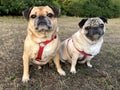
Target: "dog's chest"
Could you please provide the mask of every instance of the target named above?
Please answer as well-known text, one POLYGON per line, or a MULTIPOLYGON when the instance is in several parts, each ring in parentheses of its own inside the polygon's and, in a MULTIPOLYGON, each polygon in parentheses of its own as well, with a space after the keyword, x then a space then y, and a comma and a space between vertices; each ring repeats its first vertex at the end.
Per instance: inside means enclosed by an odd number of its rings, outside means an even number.
POLYGON ((39 52, 43 53, 40 55, 41 61, 48 62, 49 60, 50 59, 54 57, 56 53, 57 49, 56 51, 57 45, 57 44, 55 41, 54 43, 50 43, 48 44, 43 47, 43 45, 44 44, 38 44, 38 45, 34 47, 33 45, 32 50, 32 55, 31 56, 33 57, 31 57, 34 61, 38 56, 39 52), (43 50, 41 50, 41 48, 42 46, 43 48, 43 50))
POLYGON ((100 52, 101 44, 95 44, 97 45, 92 45, 86 48, 84 48, 84 51, 90 54, 95 55, 96 55, 100 52))
POLYGON ((44 48, 42 56, 42 58, 47 58, 51 56, 54 56, 56 52, 56 50, 55 52, 56 46, 54 47, 51 45, 46 45, 44 48))

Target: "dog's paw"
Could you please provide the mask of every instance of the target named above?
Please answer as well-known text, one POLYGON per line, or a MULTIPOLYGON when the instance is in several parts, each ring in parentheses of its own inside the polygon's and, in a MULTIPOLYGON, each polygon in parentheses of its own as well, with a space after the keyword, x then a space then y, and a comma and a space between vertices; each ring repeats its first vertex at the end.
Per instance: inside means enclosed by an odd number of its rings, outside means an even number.
POLYGON ((89 63, 87 63, 87 66, 90 68, 94 67, 89 63))
POLYGON ((58 72, 60 75, 65 76, 66 74, 64 70, 60 69, 59 68, 58 72))
POLYGON ((76 74, 77 73, 75 69, 71 69, 70 71, 72 74, 76 74))
POLYGON ((29 80, 29 76, 23 76, 22 78, 22 82, 25 83, 27 83, 29 80))

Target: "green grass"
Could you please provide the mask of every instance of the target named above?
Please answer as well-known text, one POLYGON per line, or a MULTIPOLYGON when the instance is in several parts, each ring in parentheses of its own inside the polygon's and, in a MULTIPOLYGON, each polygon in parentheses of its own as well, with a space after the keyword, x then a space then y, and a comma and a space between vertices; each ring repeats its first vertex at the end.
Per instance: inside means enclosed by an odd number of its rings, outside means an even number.
MULTIPOLYGON (((61 76, 57 73, 56 68, 49 68, 48 65, 45 65, 42 70, 38 70, 34 67, 31 68, 30 73, 30 80, 28 84, 24 84, 21 82, 23 66, 22 64, 23 44, 24 39, 27 33, 26 28, 27 28, 27 24, 26 20, 23 19, 23 17, 0 17, 0 90, 119 90, 120 88, 120 54, 119 56, 120 50, 120 18, 112 19, 108 20, 108 24, 106 24, 107 29, 104 38, 104 43, 101 50, 100 54, 93 58, 92 62, 93 68, 91 69, 84 65, 77 64, 77 73, 76 75, 72 75, 69 71, 70 71, 70 64, 68 63, 62 64, 62 68, 66 71, 67 75, 65 77, 61 76)), ((72 17, 67 17, 66 16, 58 18, 59 34, 61 41, 69 37, 79 29, 78 24, 81 19, 82 18, 72 17)))

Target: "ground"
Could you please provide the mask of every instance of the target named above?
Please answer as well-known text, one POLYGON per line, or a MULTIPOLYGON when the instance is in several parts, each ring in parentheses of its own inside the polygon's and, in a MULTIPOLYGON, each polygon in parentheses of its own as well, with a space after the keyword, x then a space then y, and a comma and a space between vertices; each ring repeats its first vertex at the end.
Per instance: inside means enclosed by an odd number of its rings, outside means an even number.
MULTIPOLYGON (((61 63, 62 67, 66 72, 67 76, 60 76, 57 72, 55 67, 51 68, 47 65, 43 66, 42 70, 37 70, 36 67, 31 67, 30 72, 30 80, 28 83, 24 84, 21 82, 23 66, 22 63, 23 46, 23 42, 27 33, 26 29, 27 27, 27 21, 22 17, 0 17, 0 90, 120 90, 120 54, 119 56, 120 50, 120 18, 114 19, 108 19, 108 24, 106 24, 106 33, 104 37, 104 42, 101 51, 92 61, 93 68, 89 68, 84 64, 77 64, 77 74, 73 75, 69 72, 70 70, 70 64, 66 62, 65 64, 61 63)), ((75 32, 79 29, 78 24, 81 19, 82 18, 72 17, 59 17, 58 20, 59 31, 59 35, 62 41, 69 37, 75 32)))

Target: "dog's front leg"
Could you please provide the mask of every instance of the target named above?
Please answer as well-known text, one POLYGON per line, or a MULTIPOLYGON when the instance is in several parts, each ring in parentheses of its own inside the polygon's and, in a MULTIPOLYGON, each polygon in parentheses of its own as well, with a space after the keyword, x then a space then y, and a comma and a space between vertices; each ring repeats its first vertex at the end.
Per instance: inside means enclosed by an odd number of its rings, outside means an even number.
POLYGON ((25 82, 23 83, 28 82, 29 78, 29 58, 27 54, 25 52, 23 55, 23 73, 22 82, 25 82))
POLYGON ((77 60, 79 56, 79 53, 78 55, 76 54, 72 56, 72 59, 70 72, 73 74, 77 73, 76 72, 76 66, 77 60))
POLYGON ((91 59, 88 59, 87 62, 87 66, 91 68, 92 68, 92 64, 90 63, 91 59))
POLYGON ((65 76, 67 74, 63 71, 65 70, 62 70, 60 63, 59 54, 57 53, 53 60, 54 60, 54 62, 56 66, 57 70, 59 74, 65 76))

